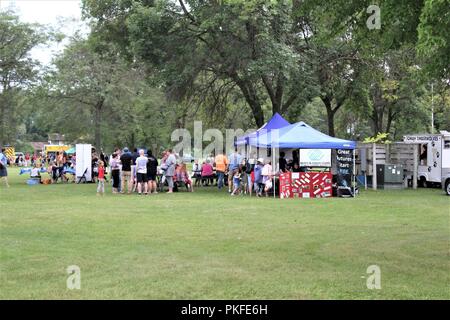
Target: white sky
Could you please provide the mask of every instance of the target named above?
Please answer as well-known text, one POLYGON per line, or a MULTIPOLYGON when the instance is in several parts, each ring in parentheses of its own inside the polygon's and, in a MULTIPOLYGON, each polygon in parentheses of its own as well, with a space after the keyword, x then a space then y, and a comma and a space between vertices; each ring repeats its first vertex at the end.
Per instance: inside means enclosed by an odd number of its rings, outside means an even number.
MULTIPOLYGON (((86 24, 81 21, 81 0, 0 0, 0 10, 13 9, 23 22, 32 23, 37 23, 45 25, 49 25, 56 27, 61 24, 61 19, 68 20, 58 30, 69 36, 73 34, 78 29, 87 30, 86 24)), ((49 47, 41 47, 33 49, 31 53, 32 57, 39 60, 44 64, 48 65, 54 55, 62 50, 67 41, 64 41, 62 45, 53 45, 49 47)))

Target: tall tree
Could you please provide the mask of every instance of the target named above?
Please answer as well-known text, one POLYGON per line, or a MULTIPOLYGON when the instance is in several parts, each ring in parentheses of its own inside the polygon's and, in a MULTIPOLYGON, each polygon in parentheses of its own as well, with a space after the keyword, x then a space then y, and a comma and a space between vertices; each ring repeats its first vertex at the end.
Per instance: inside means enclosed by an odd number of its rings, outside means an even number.
POLYGON ((211 94, 217 94, 217 90, 230 90, 236 86, 249 106, 257 126, 264 125, 264 105, 270 105, 271 113, 279 112, 284 113, 293 105, 310 82, 311 71, 306 61, 307 48, 301 32, 302 20, 297 20, 293 14, 294 6, 291 1, 267 1, 263 0, 243 1, 213 1, 205 2, 180 0, 176 2, 167 0, 155 1, 116 2, 116 11, 101 4, 96 1, 84 0, 85 11, 97 19, 96 30, 115 34, 110 38, 120 38, 125 35, 127 40, 122 40, 137 58, 141 59, 158 72, 159 79, 165 83, 167 91, 174 97, 180 98, 206 92, 200 88, 208 87, 211 94), (116 27, 118 20, 127 31, 119 34, 116 27), (207 82, 199 85, 200 79, 207 82))
POLYGON ((19 122, 19 117, 18 94, 29 86, 35 79, 37 72, 38 62, 30 58, 30 51, 38 45, 46 41, 46 35, 37 25, 29 24, 20 22, 18 17, 14 13, 0 11, 0 146, 6 143, 11 143, 15 139, 16 127, 19 122))
POLYGON ((48 109, 40 117, 52 118, 52 125, 48 130, 56 130, 62 133, 66 133, 69 140, 74 141, 83 141, 92 143, 99 149, 107 149, 111 150, 114 146, 123 145, 133 146, 147 144, 163 145, 168 141, 164 138, 159 137, 170 137, 171 123, 171 109, 167 107, 166 100, 160 89, 151 86, 147 79, 147 74, 144 67, 136 63, 130 63, 116 55, 115 50, 103 43, 97 43, 98 39, 84 38, 76 35, 67 47, 54 61, 54 68, 48 72, 42 84, 34 93, 36 98, 32 100, 34 104, 40 105, 42 109, 48 109), (103 49, 100 53, 96 50, 100 45, 103 49))

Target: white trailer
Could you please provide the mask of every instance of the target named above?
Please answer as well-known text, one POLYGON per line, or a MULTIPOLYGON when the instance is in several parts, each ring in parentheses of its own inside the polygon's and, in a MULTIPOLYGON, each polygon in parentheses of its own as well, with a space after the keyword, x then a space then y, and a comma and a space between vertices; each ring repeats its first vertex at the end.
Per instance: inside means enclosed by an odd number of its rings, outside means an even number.
POLYGON ((407 135, 403 137, 404 143, 417 144, 419 145, 418 150, 418 177, 419 185, 424 186, 432 186, 435 184, 440 184, 443 182, 443 178, 450 172, 450 133, 447 131, 442 131, 438 134, 427 134, 407 135))

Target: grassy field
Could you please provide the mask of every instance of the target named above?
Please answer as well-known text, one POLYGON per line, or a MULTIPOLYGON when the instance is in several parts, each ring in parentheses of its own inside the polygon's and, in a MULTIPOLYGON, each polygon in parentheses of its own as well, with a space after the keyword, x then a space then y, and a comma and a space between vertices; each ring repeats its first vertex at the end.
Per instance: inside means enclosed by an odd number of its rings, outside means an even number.
POLYGON ((226 191, 219 192, 214 188, 197 189, 194 193, 161 194, 145 197, 109 194, 102 198, 95 196, 95 185, 72 185, 28 186, 13 168, 9 171, 11 188, 0 187, 0 299, 109 299, 113 298, 136 299, 450 299, 450 280, 449 237, 450 199, 437 189, 397 191, 364 191, 357 199, 301 199, 283 200, 230 197, 226 191), (367 267, 375 264, 381 268, 381 290, 368 290, 366 286, 367 267), (68 265, 78 265, 81 270, 81 290, 67 290, 66 285, 68 265))

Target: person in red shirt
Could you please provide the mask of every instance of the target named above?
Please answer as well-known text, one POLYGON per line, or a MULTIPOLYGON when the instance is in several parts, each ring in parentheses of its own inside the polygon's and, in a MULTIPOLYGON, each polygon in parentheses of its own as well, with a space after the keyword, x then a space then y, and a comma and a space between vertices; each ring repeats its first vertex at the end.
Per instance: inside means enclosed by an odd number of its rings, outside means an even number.
POLYGON ((29 166, 30 162, 30 157, 29 153, 26 153, 25 158, 25 166, 29 166))
POLYGON ((209 160, 205 162, 203 162, 201 170, 203 185, 208 185, 211 183, 212 185, 212 181, 214 176, 213 168, 209 161, 209 160))
POLYGON ((103 196, 105 192, 105 170, 103 161, 99 161, 98 166, 98 178, 97 195, 99 195, 103 196))

